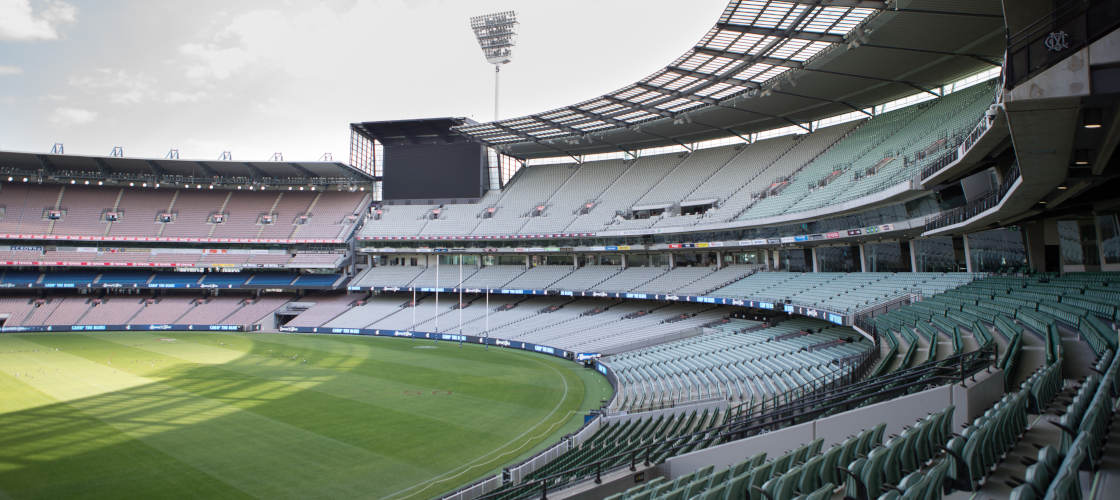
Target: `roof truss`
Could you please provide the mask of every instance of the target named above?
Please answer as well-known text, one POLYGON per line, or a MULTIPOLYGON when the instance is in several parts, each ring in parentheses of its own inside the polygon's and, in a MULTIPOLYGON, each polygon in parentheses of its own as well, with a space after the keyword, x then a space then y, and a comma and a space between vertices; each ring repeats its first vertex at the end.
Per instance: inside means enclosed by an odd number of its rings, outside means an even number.
MULTIPOLYGON (((676 123, 690 123, 739 135, 725 127, 700 123, 688 112, 702 108, 715 107, 778 119, 794 125, 802 125, 791 118, 740 107, 735 99, 745 94, 756 95, 760 90, 842 105, 858 112, 869 106, 819 95, 799 94, 775 88, 776 79, 793 70, 812 70, 807 63, 816 56, 840 44, 868 45, 862 25, 880 11, 902 12, 888 0, 730 0, 716 23, 693 47, 668 65, 632 85, 574 105, 528 116, 490 123, 464 125, 454 128, 459 132, 494 146, 532 142, 553 148, 562 142, 603 141, 605 131, 624 129, 683 145, 679 140, 643 130, 639 125, 647 121, 671 119, 676 123)), ((836 76, 864 79, 900 85, 933 94, 929 86, 904 79, 891 79, 860 74, 832 72, 836 76)), ((887 49, 941 54, 931 49, 881 46, 887 49)), ((976 58, 990 64, 996 62, 973 54, 944 53, 951 56, 976 58)), ((902 9, 920 14, 941 14, 917 9, 902 9)))

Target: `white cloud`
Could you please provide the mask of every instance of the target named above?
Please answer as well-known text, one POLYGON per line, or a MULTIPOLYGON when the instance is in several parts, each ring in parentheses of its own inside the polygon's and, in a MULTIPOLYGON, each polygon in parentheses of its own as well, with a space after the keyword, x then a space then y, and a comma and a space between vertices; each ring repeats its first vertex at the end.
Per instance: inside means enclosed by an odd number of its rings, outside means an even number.
POLYGON ((248 64, 251 59, 248 53, 240 47, 223 47, 212 44, 185 44, 180 49, 181 53, 195 60, 195 63, 187 67, 186 76, 194 80, 207 80, 211 79, 222 80, 227 79, 235 72, 248 64))
POLYGON ((23 75, 23 68, 16 66, 10 66, 0 65, 0 76, 23 75))
POLYGON ((121 69, 99 68, 93 74, 78 77, 74 77, 69 80, 70 85, 94 94, 104 93, 108 101, 117 104, 134 104, 145 100, 151 91, 150 79, 141 73, 132 73, 121 69))
POLYGON ((73 5, 60 0, 47 0, 39 2, 37 11, 33 10, 30 0, 0 0, 0 40, 30 41, 35 40, 54 40, 59 38, 58 26, 74 23, 77 17, 77 8, 73 5))
MULTIPOLYGON (((180 45, 179 52, 188 59, 185 75, 195 81, 210 82, 234 79, 244 76, 275 75, 279 72, 289 76, 302 77, 322 76, 328 67, 332 70, 362 64, 351 49, 369 44, 369 20, 378 14, 377 5, 359 3, 337 11, 324 3, 302 8, 288 7, 283 10, 263 9, 248 11, 232 17, 229 23, 208 35, 203 40, 180 45)), ((410 44, 415 44, 417 40, 406 40, 410 44)))
POLYGON ((78 108, 62 107, 54 109, 48 120, 57 125, 80 125, 87 124, 96 120, 98 114, 92 111, 78 108))
POLYGON ((124 69, 98 68, 91 74, 72 78, 68 81, 72 86, 115 104, 137 104, 149 102, 159 102, 173 104, 198 101, 205 97, 206 93, 202 91, 161 90, 156 78, 142 71, 129 71, 124 69))

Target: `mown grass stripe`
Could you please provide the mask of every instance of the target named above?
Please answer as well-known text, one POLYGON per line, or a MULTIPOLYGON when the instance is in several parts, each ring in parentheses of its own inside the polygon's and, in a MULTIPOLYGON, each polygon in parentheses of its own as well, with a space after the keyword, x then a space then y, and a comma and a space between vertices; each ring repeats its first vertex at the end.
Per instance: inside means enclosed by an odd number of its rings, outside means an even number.
MULTIPOLYGON (((389 339, 257 334, 246 335, 164 332, 0 336, 0 362, 6 353, 27 363, 26 349, 57 371, 51 377, 44 371, 30 381, 68 401, 54 404, 30 394, 0 410, 0 426, 15 433, 4 443, 13 444, 10 469, 36 478, 34 471, 58 471, 60 466, 115 469, 127 463, 136 475, 158 470, 176 477, 144 483, 148 496, 158 497, 158 484, 178 484, 182 478, 214 485, 212 497, 247 495, 261 497, 379 497, 420 483, 407 493, 413 498, 439 493, 471 481, 540 446, 545 436, 576 426, 588 402, 588 380, 599 383, 594 393, 600 394, 605 383, 576 365, 546 356, 473 346, 389 339), (148 464, 106 457, 106 451, 143 445, 168 456, 148 464), (44 460, 26 460, 35 453, 54 455, 44 460), (431 391, 452 389, 452 396, 431 395, 431 391), (425 396, 403 396, 407 391, 426 392, 425 396), (105 463, 85 464, 94 457, 105 463), (37 422, 46 432, 32 430, 37 422)), ((110 474, 82 495, 103 498, 128 481, 110 474)), ((6 474, 0 459, 0 491, 35 492, 6 474)), ((67 485, 51 487, 52 494, 67 490, 67 485)))

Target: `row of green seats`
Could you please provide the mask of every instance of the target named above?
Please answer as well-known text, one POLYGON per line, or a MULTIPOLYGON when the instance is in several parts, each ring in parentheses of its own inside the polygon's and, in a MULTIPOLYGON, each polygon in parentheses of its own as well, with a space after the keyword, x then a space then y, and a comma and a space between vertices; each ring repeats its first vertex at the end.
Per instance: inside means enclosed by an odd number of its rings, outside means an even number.
POLYGON ((1028 391, 1024 389, 1012 394, 1007 394, 989 410, 975 420, 958 436, 952 438, 945 449, 952 459, 947 476, 955 489, 968 491, 977 491, 993 466, 1001 461, 1003 456, 1013 448, 1027 428, 1028 418, 1028 391))
MULTIPOLYGON (((674 438, 714 425, 719 416, 718 411, 704 411, 674 416, 660 416, 604 425, 590 438, 581 445, 566 452, 525 477, 520 485, 507 484, 494 495, 499 499, 513 499, 532 494, 541 488, 532 481, 567 472, 562 476, 553 478, 548 481, 550 485, 565 483, 573 479, 593 475, 598 467, 607 470, 627 461, 626 450, 635 450, 656 441, 674 438), (617 457, 600 466, 590 465, 610 457, 617 457)), ((669 446, 664 443, 656 449, 657 453, 669 446)))
POLYGON ((1036 461, 1027 468, 1024 478, 1016 478, 1015 483, 1020 483, 1010 492, 1009 500, 1082 500, 1082 488, 1079 472, 1088 457, 1088 433, 1083 433, 1074 440, 1068 453, 1064 455, 1055 449, 1048 446, 1039 450, 1036 461))
POLYGON ((866 458, 859 458, 849 463, 845 470, 847 477, 845 489, 847 497, 861 500, 877 498, 889 488, 897 487, 906 475, 919 470, 929 461, 937 456, 951 435, 952 416, 956 407, 950 406, 941 412, 932 414, 870 451, 866 458))
POLYGON ((943 495, 944 485, 950 463, 949 459, 936 460, 934 465, 927 470, 919 470, 910 473, 895 487, 879 496, 877 500, 940 500, 943 495))
POLYGON ((836 467, 846 461, 864 456, 881 441, 885 428, 884 423, 851 437, 822 453, 823 438, 804 444, 767 463, 765 453, 758 454, 746 460, 719 471, 709 466, 671 481, 659 478, 612 496, 607 500, 680 500, 695 499, 708 500, 771 499, 791 500, 804 498, 829 499, 833 490, 842 480, 836 467))
POLYGON ((1008 346, 1003 355, 997 362, 997 367, 1003 371, 1004 375, 1004 387, 1005 391, 1010 390, 1012 386, 1015 372, 1024 342, 1022 332, 1022 328, 1016 324, 1007 317, 1002 315, 995 315, 992 320, 997 332, 1006 339, 1008 346))
POLYGON ((1116 332, 1107 324, 1101 319, 1094 314, 1087 314, 1084 318, 1080 331, 1082 336, 1098 356, 1102 356, 1105 351, 1116 351, 1118 347, 1118 341, 1116 332))
POLYGON ((1053 399, 1061 390, 1063 385, 1062 370, 1062 363, 1059 359, 1056 363, 1049 364, 1037 370, 1020 385, 1028 391, 1028 407, 1031 413, 1042 414, 1053 399))
POLYGON ((1112 417, 1112 398, 1118 383, 1117 376, 1120 371, 1120 359, 1114 359, 1110 352, 1107 358, 1103 357, 1099 360, 1095 369, 1097 373, 1090 374, 1080 388, 1062 416, 1056 424, 1063 432, 1060 444, 1060 451, 1068 452, 1073 440, 1083 433, 1089 434, 1089 458, 1095 463, 1099 462, 1101 448, 1108 432, 1108 426, 1112 417))

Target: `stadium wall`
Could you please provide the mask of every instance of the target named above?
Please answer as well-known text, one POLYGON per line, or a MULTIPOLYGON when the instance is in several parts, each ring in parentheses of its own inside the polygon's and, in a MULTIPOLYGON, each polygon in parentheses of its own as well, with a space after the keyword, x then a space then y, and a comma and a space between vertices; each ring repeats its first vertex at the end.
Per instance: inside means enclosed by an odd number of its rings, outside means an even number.
POLYGON ((744 458, 764 451, 771 458, 787 453, 793 443, 804 443, 823 438, 825 449, 881 422, 887 424, 885 435, 898 434, 904 428, 934 412, 942 411, 950 405, 955 406, 952 425, 956 429, 988 410, 1003 394, 1003 372, 997 369, 990 372, 982 372, 962 385, 951 383, 913 394, 751 437, 669 458, 664 463, 635 471, 622 470, 604 476, 602 485, 587 481, 568 490, 563 498, 578 500, 603 498, 626 490, 640 483, 657 477, 678 477, 710 465, 718 469, 742 462, 744 458))

